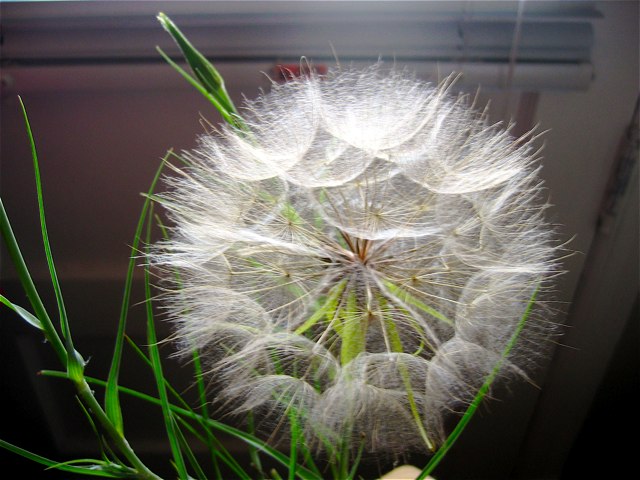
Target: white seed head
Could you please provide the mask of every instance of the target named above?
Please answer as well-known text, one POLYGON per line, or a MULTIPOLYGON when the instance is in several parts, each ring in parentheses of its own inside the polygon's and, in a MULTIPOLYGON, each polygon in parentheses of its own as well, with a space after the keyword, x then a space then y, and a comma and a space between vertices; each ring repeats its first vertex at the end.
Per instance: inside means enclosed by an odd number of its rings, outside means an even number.
MULTIPOLYGON (((152 261, 164 271, 169 287, 165 303, 184 351, 198 347, 219 390, 217 401, 234 414, 253 410, 264 425, 286 436, 287 419, 294 413, 313 444, 323 451, 364 444, 368 451, 398 452, 437 445, 445 437, 444 420, 448 412, 464 409, 492 370, 516 330, 534 292, 546 288, 557 267, 553 233, 543 216, 545 207, 535 151, 528 139, 516 139, 469 107, 465 97, 451 97, 447 85, 436 87, 380 65, 361 71, 344 71, 325 77, 311 77, 273 86, 272 91, 247 104, 241 113, 250 133, 223 127, 220 133, 203 137, 197 150, 184 154, 186 165, 167 181, 170 189, 158 197, 174 223, 169 240, 159 243, 152 261)), ((528 320, 530 335, 511 352, 502 372, 524 374, 551 325, 539 300, 528 320)))

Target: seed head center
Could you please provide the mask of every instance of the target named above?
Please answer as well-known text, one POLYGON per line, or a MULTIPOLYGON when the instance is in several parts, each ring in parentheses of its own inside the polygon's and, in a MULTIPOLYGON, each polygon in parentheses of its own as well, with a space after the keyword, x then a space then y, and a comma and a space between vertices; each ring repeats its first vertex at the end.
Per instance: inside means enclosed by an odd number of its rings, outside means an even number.
POLYGON ((366 266, 371 260, 374 249, 374 242, 371 240, 354 237, 344 232, 340 231, 340 233, 348 248, 345 251, 345 256, 349 261, 359 263, 366 266))

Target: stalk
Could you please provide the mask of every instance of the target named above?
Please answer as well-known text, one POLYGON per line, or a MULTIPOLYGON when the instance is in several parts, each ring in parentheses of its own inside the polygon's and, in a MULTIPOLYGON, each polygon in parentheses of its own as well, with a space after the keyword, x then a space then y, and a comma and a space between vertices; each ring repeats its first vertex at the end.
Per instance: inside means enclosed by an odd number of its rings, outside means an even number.
POLYGON ((43 332, 47 340, 51 345, 61 363, 66 366, 67 364, 67 352, 50 318, 38 293, 25 262, 9 221, 5 208, 0 197, 0 230, 6 246, 23 288, 31 304, 35 314, 41 324, 43 332))
POLYGON ((79 381, 74 381, 77 390, 80 398, 92 413, 94 418, 97 420, 119 451, 125 456, 132 466, 138 471, 140 479, 149 480, 163 480, 148 469, 148 468, 139 458, 126 440, 114 426, 94 396, 86 380, 83 378, 79 381))

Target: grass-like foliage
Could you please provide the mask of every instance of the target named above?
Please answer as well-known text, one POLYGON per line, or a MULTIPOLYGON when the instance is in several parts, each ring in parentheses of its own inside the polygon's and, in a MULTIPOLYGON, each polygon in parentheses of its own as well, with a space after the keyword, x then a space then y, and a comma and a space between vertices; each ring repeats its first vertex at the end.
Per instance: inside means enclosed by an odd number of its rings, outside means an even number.
POLYGON ((0 225, 3 238, 30 304, 30 310, 0 295, 0 302, 44 335, 60 362, 59 369, 42 370, 43 375, 68 381, 75 387, 82 410, 100 442, 96 457, 59 462, 0 440, 1 447, 52 469, 91 477, 158 479, 127 440, 122 401, 141 401, 161 411, 169 446, 168 459, 178 479, 222 479, 225 471, 240 479, 356 479, 366 453, 402 454, 404 446, 433 454, 418 478, 427 478, 456 441, 501 372, 522 373, 514 361, 517 342, 539 303, 537 294, 554 266, 541 208, 535 206, 539 191, 529 141, 514 140, 465 108, 461 99, 446 99, 448 85, 429 90, 395 72, 381 81, 378 69, 336 76, 331 83, 315 78, 297 80, 250 104, 242 116, 228 95, 221 75, 163 13, 157 18, 180 47, 193 76, 160 50, 160 54, 213 104, 227 124, 221 131, 222 140, 205 137, 201 150, 179 156, 170 151, 159 166, 143 202, 132 244, 110 370, 105 380, 86 375, 84 356, 75 348, 47 232, 44 201, 35 140, 21 99, 34 168, 42 239, 57 307, 57 325, 41 300, 0 199, 0 225), (166 274, 168 313, 176 325, 182 353, 189 361, 199 401, 189 404, 164 375, 153 305, 152 267, 166 274), (146 303, 146 347, 137 346, 126 333, 136 259, 146 255, 143 286, 146 303), (128 348, 146 365, 155 380, 156 394, 139 391, 120 383, 123 352, 128 348), (245 466, 226 449, 219 436, 231 436, 245 443, 252 465, 245 466), (216 420, 215 413, 231 404, 246 420, 244 429, 216 420), (462 401, 462 417, 453 432, 442 432, 443 411, 461 406, 452 400, 462 401), (169 194, 155 192, 166 166, 175 173, 169 194), (153 210, 156 202, 166 209, 178 228, 167 229, 153 210), (211 398, 207 387, 212 373, 218 377, 219 398, 211 398), (206 447, 206 459, 195 455, 195 441, 206 447), (152 229, 157 228, 164 240, 152 247, 152 229), (374 124, 371 130, 360 129, 365 120, 374 124), (370 76, 378 81, 372 93, 370 76), (276 467, 266 471, 263 460, 276 467), (270 428, 271 439, 260 434, 270 428))

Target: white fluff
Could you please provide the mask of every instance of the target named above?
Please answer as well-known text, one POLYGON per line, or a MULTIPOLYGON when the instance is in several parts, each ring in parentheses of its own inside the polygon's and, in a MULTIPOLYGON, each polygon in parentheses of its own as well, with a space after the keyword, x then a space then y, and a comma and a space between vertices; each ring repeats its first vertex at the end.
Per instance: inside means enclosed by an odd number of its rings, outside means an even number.
MULTIPOLYGON (((165 271, 169 289, 166 304, 185 352, 194 345, 200 348, 219 390, 217 401, 234 414, 254 410, 263 426, 285 439, 288 415, 297 414, 310 442, 329 453, 346 441, 354 449, 363 441, 368 451, 400 453, 412 448, 433 448, 445 437, 444 417, 466 406, 498 360, 536 289, 545 288, 556 267, 553 233, 545 219, 536 155, 528 140, 516 140, 467 106, 465 98, 448 96, 447 85, 435 87, 402 73, 377 66, 361 71, 344 71, 322 78, 301 79, 279 86, 247 105, 241 113, 251 132, 246 135, 226 126, 218 135, 202 137, 200 149, 184 154, 188 165, 168 181, 169 191, 158 197, 174 223, 170 240, 159 243, 153 262, 165 271)), ((505 372, 522 374, 550 330, 538 303, 528 322, 533 335, 511 354, 505 372)))

